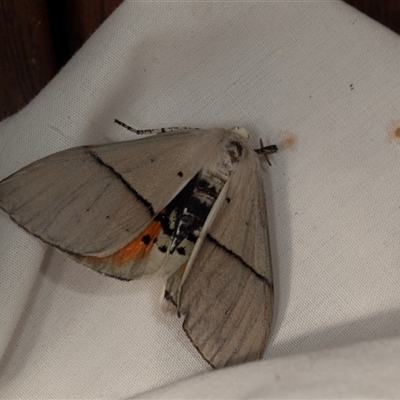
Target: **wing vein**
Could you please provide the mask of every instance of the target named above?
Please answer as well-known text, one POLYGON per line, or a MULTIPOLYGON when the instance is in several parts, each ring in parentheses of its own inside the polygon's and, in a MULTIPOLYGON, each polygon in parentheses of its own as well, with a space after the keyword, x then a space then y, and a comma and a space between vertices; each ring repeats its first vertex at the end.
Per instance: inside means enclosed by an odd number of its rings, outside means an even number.
POLYGON ((128 190, 135 195, 135 196, 147 209, 151 216, 154 216, 155 214, 152 204, 135 190, 123 177, 120 173, 119 173, 110 165, 104 162, 98 154, 92 150, 85 148, 86 152, 96 161, 101 165, 108 169, 119 181, 121 181, 128 190))
POLYGON ((265 277, 257 272, 253 267, 244 261, 245 260, 233 251, 225 246, 219 242, 212 236, 209 234, 207 234, 207 238, 218 247, 223 250, 241 262, 246 268, 250 269, 250 271, 254 273, 256 277, 265 282, 266 282, 267 286, 272 290, 273 286, 271 282, 265 277))

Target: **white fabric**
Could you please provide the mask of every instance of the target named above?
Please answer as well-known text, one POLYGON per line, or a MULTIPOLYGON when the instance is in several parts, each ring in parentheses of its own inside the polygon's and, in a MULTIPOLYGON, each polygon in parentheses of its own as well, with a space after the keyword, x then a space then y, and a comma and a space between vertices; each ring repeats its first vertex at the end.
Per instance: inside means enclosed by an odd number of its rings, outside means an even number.
POLYGON ((104 277, 75 263, 66 256, 36 240, 12 223, 5 213, 0 213, 0 373, 0 398, 122 398, 136 395, 191 376, 190 380, 148 395, 155 397, 392 397, 400 393, 399 340, 400 266, 399 145, 393 134, 400 121, 398 90, 400 82, 399 37, 340 1, 298 2, 124 2, 49 85, 23 110, 0 124, 0 179, 42 156, 74 146, 125 140, 135 136, 112 122, 115 117, 137 128, 176 126, 221 127, 246 126, 256 147, 260 137, 267 143, 279 143, 285 135, 297 138, 297 149, 281 151, 271 157, 272 164, 265 176, 276 293, 275 322, 264 361, 198 376, 209 369, 185 335, 178 318, 165 315, 160 311, 161 280, 156 277, 133 282, 123 282, 104 277))
POLYGON ((340 398, 399 398, 399 385, 394 383, 399 379, 398 361, 400 354, 400 340, 382 339, 337 349, 320 351, 277 358, 221 370, 194 377, 138 396, 137 399, 227 399, 236 398, 245 399, 268 398, 299 398, 314 399, 327 398, 331 399, 340 398))

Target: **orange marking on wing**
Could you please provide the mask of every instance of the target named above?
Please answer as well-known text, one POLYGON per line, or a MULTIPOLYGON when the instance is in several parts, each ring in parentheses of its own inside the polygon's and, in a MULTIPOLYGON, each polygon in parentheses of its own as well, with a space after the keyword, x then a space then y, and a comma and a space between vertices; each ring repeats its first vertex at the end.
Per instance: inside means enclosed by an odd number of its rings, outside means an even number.
POLYGON ((125 246, 111 255, 105 257, 87 256, 82 258, 90 263, 95 264, 110 263, 117 267, 122 266, 130 260, 140 260, 149 256, 154 244, 154 239, 156 239, 161 229, 161 222, 154 220, 134 239, 125 246))

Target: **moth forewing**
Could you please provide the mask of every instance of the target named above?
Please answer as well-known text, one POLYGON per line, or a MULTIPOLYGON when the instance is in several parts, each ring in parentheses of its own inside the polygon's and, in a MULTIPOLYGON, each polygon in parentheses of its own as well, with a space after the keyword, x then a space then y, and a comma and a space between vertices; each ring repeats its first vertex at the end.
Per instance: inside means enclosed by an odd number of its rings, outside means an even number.
POLYGON ((192 266, 182 286, 179 309, 184 316, 184 329, 202 356, 215 368, 219 368, 261 358, 267 341, 272 316, 273 292, 272 277, 269 253, 269 245, 266 227, 266 209, 259 157, 250 149, 248 156, 241 160, 236 171, 228 180, 225 199, 209 228, 200 252, 192 261, 192 266))

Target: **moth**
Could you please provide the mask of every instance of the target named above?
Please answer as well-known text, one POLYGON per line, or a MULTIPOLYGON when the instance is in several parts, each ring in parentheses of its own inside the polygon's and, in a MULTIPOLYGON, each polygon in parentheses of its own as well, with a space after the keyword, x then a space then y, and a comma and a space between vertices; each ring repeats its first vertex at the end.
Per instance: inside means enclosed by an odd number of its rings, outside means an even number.
MULTIPOLYGON (((243 127, 230 130, 216 128, 205 130, 172 128, 141 139, 102 145, 77 147, 51 155, 30 164, 0 182, 0 207, 20 226, 33 235, 64 252, 77 261, 101 273, 124 280, 130 280, 161 272, 165 282, 164 303, 183 317, 183 328, 198 351, 212 367, 219 368, 261 358, 266 345, 271 323, 273 303, 273 288, 266 209, 260 156, 276 152, 277 146, 269 146, 254 150, 248 144, 249 135, 243 127)), ((148 133, 153 131, 138 131, 129 128, 137 133, 148 133)))

